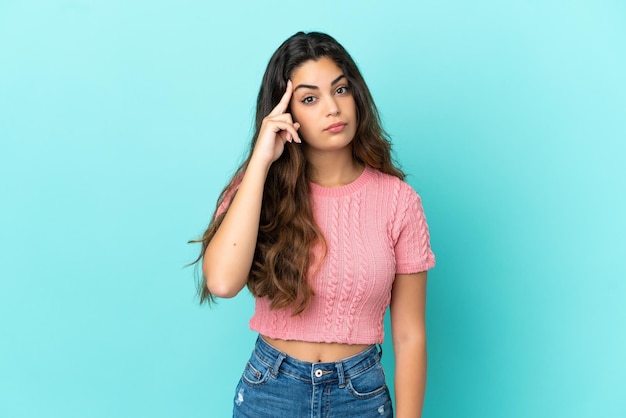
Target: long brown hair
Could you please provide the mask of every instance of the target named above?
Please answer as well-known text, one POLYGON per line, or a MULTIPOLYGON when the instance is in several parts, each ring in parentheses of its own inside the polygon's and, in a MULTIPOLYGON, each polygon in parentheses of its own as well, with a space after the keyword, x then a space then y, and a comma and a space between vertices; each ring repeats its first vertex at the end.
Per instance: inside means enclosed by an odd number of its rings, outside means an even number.
MULTIPOLYGON (((272 309, 291 307, 294 315, 301 313, 309 305, 313 292, 307 278, 310 267, 319 264, 322 260, 312 260, 311 249, 316 242, 325 251, 324 237, 314 220, 310 196, 310 168, 300 144, 286 143, 283 154, 271 165, 264 187, 257 243, 247 285, 254 297, 269 297, 272 309)), ((216 206, 228 207, 251 158, 263 119, 279 102, 294 71, 307 61, 326 57, 332 59, 342 70, 348 81, 355 102, 358 125, 352 144, 354 161, 368 165, 382 172, 404 179, 404 173, 393 163, 390 141, 381 126, 379 115, 369 90, 356 64, 344 48, 331 36, 317 32, 299 32, 287 39, 275 52, 268 63, 257 99, 255 129, 248 156, 220 195, 216 206)), ((209 243, 219 227, 225 215, 225 211, 213 219, 201 239, 202 249, 196 262, 201 260, 209 243)), ((206 278, 202 277, 198 284, 200 303, 213 301, 213 296, 206 286, 206 278)))

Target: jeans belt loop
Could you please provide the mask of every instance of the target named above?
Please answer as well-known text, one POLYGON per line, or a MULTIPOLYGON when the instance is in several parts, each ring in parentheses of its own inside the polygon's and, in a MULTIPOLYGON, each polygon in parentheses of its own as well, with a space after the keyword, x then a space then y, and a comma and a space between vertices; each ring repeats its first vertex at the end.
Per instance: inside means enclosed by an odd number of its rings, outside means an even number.
POLYGON ((344 388, 345 386, 345 377, 343 367, 343 363, 341 362, 336 362, 335 364, 336 370, 337 368, 339 383, 338 381, 339 387, 340 388, 344 388))
POLYGON ((285 354, 281 352, 278 356, 271 370, 271 373, 273 377, 277 377, 279 372, 280 367, 282 363, 286 356, 285 354))

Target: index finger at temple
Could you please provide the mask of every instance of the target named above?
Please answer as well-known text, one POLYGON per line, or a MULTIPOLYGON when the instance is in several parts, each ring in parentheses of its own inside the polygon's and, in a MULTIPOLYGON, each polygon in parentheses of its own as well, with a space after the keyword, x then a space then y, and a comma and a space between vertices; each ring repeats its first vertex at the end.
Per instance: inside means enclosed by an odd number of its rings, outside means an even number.
POLYGON ((291 80, 288 80, 285 92, 280 101, 272 111, 272 112, 269 114, 273 116, 284 113, 287 109, 293 92, 292 88, 292 84, 291 80))

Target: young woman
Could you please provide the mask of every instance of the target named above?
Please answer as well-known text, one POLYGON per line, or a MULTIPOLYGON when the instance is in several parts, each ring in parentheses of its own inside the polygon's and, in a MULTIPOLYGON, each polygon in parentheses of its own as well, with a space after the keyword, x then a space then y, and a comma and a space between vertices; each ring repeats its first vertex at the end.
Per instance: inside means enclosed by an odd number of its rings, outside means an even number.
POLYGON ((201 301, 233 297, 247 286, 257 300, 250 327, 260 335, 239 383, 234 397, 234 417, 393 417, 393 412, 377 345, 383 343, 383 315, 390 305, 395 365, 396 417, 420 417, 426 376, 425 296, 427 271, 435 264, 420 198, 404 180, 404 173, 392 163, 390 144, 382 129, 372 97, 353 59, 335 39, 322 33, 297 33, 285 41, 271 57, 262 81, 256 108, 256 128, 248 157, 221 194, 214 219, 203 236, 201 301))

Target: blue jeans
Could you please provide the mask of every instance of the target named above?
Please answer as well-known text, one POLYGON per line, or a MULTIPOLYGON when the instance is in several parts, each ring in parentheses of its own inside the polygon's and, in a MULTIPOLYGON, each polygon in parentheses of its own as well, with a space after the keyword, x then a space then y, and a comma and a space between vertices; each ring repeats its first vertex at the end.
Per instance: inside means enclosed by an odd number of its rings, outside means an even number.
POLYGON ((360 353, 345 359, 334 362, 322 363, 313 363, 297 360, 276 349, 259 336, 252 354, 245 368, 235 392, 233 418, 332 418, 336 417, 345 418, 353 417, 392 418, 393 414, 391 399, 386 385, 384 372, 380 362, 381 354, 374 345, 360 353))

